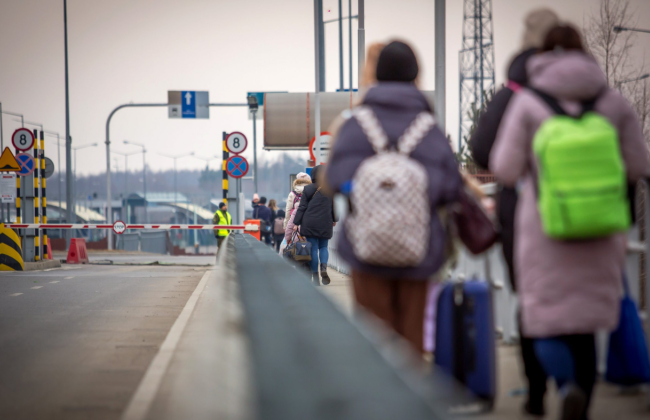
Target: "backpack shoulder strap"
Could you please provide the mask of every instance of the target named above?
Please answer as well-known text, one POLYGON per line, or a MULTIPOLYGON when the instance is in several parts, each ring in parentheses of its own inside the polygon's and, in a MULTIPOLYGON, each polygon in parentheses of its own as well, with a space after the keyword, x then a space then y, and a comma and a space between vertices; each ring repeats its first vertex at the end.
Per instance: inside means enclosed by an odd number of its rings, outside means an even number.
POLYGON ((367 106, 362 106, 352 109, 352 115, 356 118, 376 154, 386 150, 389 143, 388 138, 383 128, 371 108, 367 106))
POLYGON ((398 140, 398 151, 403 154, 408 155, 413 152, 413 151, 436 124, 435 119, 430 112, 421 112, 415 118, 398 140))
POLYGON ((566 111, 560 106, 559 102, 555 98, 548 94, 532 87, 526 88, 531 91, 546 103, 556 115, 568 115, 566 111))

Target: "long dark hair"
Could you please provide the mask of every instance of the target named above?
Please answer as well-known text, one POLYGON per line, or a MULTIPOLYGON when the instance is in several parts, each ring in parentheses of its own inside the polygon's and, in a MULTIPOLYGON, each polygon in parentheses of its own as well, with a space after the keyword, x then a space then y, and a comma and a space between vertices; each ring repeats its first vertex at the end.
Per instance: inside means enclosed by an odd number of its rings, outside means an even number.
POLYGON ((556 26, 549 30, 541 47, 539 52, 546 52, 561 49, 567 51, 572 50, 585 52, 582 38, 579 31, 573 26, 569 24, 562 24, 556 26))

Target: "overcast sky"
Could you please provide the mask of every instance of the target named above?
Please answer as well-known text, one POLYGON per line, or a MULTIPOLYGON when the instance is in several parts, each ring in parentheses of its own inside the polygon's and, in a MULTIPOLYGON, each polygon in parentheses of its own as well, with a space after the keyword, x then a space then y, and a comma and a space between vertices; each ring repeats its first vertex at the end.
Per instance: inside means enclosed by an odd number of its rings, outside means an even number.
MULTIPOLYGON (((307 0, 68 0, 71 134, 75 145, 99 142, 99 146, 78 151, 78 173, 99 173, 105 170, 105 127, 107 116, 115 106, 129 102, 167 102, 167 90, 208 90, 211 102, 245 102, 246 91, 284 91, 301 92, 314 90, 313 1, 307 0)), ((46 129, 65 134, 64 60, 62 0, 0 0, 0 101, 4 110, 23 113, 27 120, 43 123, 46 129)), ((169 120, 166 108, 120 110, 114 118, 111 127, 112 149, 123 152, 138 151, 135 147, 122 144, 124 138, 146 144, 149 152, 147 158, 152 169, 172 168, 172 160, 158 155, 194 152, 206 157, 220 153, 221 131, 243 131, 252 141, 252 124, 243 108, 234 109, 212 108, 210 120, 169 120)), ((434 89, 434 0, 366 0, 366 42, 398 37, 412 42, 421 60, 423 89, 434 89)), ((584 15, 598 5, 598 0, 493 0, 495 54, 498 84, 502 83, 508 61, 520 46, 523 16, 531 9, 542 6, 552 7, 566 19, 582 26, 584 15)), ((455 140, 458 132, 458 55, 462 33, 462 0, 447 0, 447 128, 455 140)), ((326 35, 327 90, 338 88, 338 25, 327 24, 326 35)), ((650 0, 631 0, 641 27, 650 27, 650 0)), ((10 142, 9 136, 20 124, 5 114, 3 129, 5 146, 10 142)), ((338 17, 338 0, 324 0, 325 20, 338 17)), ((641 35, 637 39, 639 58, 650 53, 650 35, 641 35)), ((178 168, 201 168, 206 163, 189 156, 178 161, 178 168)), ((55 143, 48 141, 47 152, 56 162, 55 143)), ((131 158, 129 169, 141 168, 141 158, 131 158)), ((261 149, 263 126, 258 122, 258 148, 261 149)), ((347 87, 347 29, 344 33, 346 76, 347 87)), ((356 25, 354 21, 354 56, 356 61, 356 25)), ((279 152, 260 152, 271 158, 279 152)), ((123 160, 120 156, 117 167, 123 170, 123 160)), ((348 0, 343 0, 346 15, 348 0)))

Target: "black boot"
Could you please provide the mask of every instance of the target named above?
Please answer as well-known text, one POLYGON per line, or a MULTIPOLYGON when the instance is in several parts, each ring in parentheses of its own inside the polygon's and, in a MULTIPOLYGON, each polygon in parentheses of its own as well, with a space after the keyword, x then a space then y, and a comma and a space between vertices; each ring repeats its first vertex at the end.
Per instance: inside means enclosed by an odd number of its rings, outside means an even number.
POLYGON ((320 263, 320 274, 322 278, 322 283, 323 285, 327 285, 330 284, 330 278, 327 272, 327 264, 320 263))
POLYGON ((320 286, 319 275, 317 272, 315 273, 312 272, 311 277, 312 281, 315 286, 320 286))

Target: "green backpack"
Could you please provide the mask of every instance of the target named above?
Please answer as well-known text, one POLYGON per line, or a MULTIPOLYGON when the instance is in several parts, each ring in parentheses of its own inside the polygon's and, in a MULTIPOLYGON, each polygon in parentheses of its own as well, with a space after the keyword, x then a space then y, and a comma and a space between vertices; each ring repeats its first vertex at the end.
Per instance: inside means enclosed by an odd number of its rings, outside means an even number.
POLYGON ((631 223, 630 206, 627 193, 627 176, 620 149, 617 129, 605 118, 593 111, 597 98, 583 103, 583 113, 577 117, 569 116, 554 98, 540 91, 532 90, 547 103, 556 114, 542 123, 533 140, 533 150, 538 162, 538 207, 544 232, 553 239, 585 239, 603 237, 628 229, 631 223))

